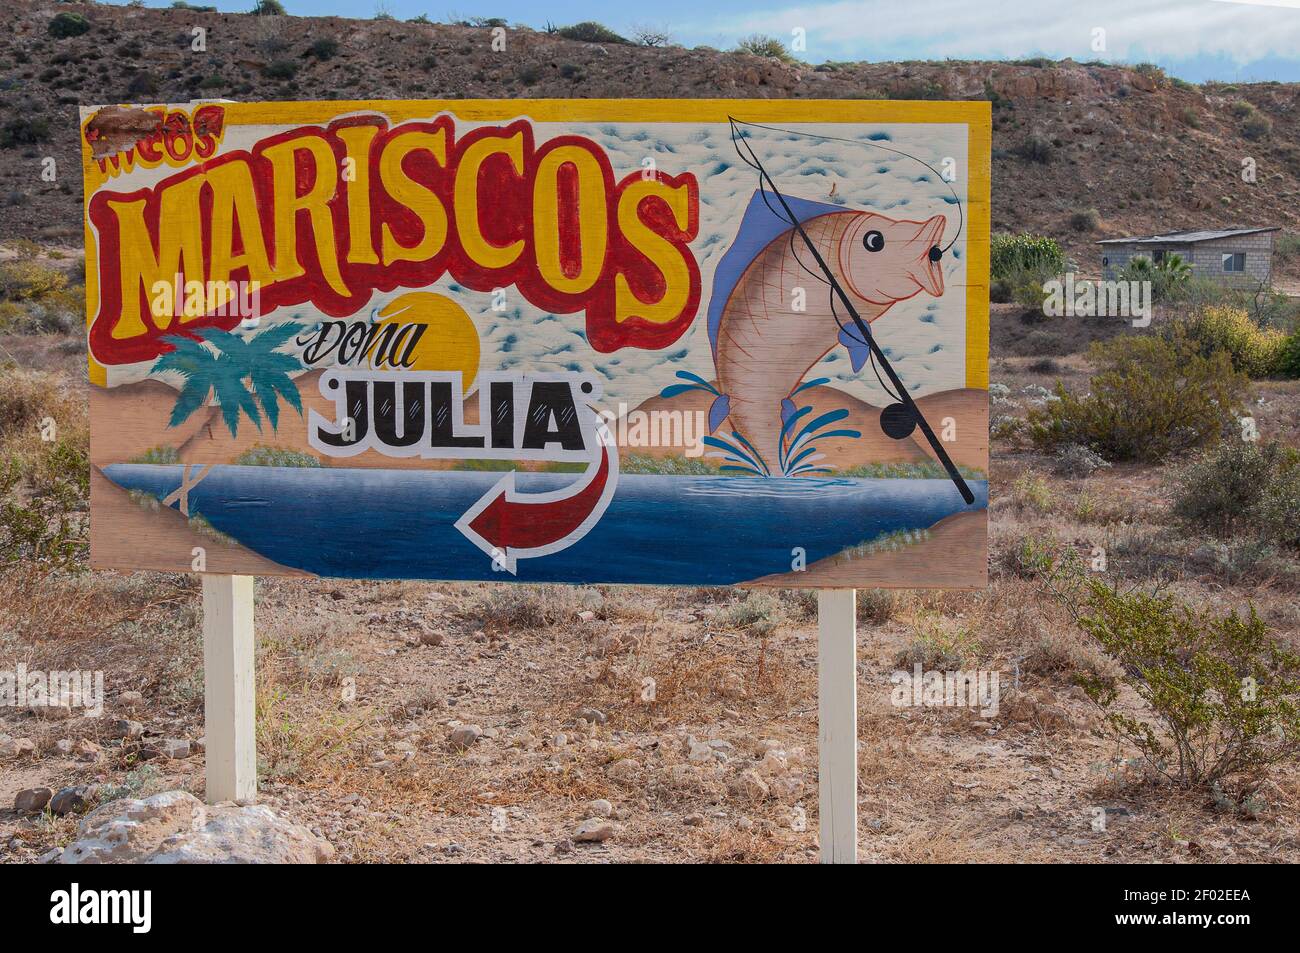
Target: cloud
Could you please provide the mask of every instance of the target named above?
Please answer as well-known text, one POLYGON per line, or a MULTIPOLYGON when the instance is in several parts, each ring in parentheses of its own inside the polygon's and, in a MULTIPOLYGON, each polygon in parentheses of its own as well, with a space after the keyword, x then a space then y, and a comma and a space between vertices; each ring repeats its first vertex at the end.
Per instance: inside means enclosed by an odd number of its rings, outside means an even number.
POLYGON ((1073 0, 1037 0, 1033 2, 972 3, 968 0, 933 0, 903 3, 892 0, 839 0, 722 16, 681 25, 683 32, 737 39, 758 32, 787 40, 796 26, 807 31, 807 59, 878 59, 1011 58, 1042 54, 1057 58, 1130 60, 1134 59, 1181 60, 1214 56, 1241 65, 1269 57, 1292 60, 1300 56, 1300 0, 1225 2, 1218 0, 1100 0, 1083 4, 1073 0), (1105 30, 1105 50, 1099 51, 1093 47, 1096 29, 1105 30))

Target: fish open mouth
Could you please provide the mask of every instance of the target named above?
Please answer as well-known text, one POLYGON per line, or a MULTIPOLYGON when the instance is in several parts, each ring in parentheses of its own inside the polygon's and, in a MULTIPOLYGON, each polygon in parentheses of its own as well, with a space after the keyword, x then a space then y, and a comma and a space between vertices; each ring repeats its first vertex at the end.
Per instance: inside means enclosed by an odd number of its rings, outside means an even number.
POLYGON ((923 223, 919 231, 915 242, 924 250, 909 271, 910 275, 923 290, 936 297, 943 295, 942 250, 940 245, 947 220, 941 215, 937 215, 923 223))

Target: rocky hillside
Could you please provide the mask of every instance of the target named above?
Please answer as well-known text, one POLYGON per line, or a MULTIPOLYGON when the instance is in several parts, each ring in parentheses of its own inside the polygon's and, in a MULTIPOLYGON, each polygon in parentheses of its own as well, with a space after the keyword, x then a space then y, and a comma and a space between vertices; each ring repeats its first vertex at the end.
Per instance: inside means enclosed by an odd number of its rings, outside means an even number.
POLYGON ((1097 268, 1096 238, 1194 227, 1268 224, 1300 232, 1300 86, 1283 84, 1193 86, 1169 79, 1157 70, 1061 62, 984 63, 962 62, 807 65, 708 49, 585 43, 525 29, 509 30, 505 52, 493 52, 489 29, 385 20, 279 17, 5 0, 5 28, 0 37, 0 236, 77 241, 81 196, 76 150, 77 104, 227 98, 243 100, 520 97, 677 97, 988 99, 995 105, 993 219, 996 230, 1030 230, 1058 237, 1085 270, 1097 268), (79 35, 59 36, 82 28, 50 29, 60 14, 83 16, 90 27, 79 35), (57 159, 57 181, 42 180, 42 159, 57 159), (1246 158, 1255 160, 1255 182, 1241 176, 1246 158), (193 51, 195 27, 204 30, 205 51, 193 51))

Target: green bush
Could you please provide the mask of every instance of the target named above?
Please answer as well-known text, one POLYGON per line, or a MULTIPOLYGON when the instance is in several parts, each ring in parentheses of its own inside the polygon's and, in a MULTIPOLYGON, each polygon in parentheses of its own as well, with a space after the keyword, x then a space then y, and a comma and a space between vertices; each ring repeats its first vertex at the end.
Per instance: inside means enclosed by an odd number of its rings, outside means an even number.
POLYGON ((1277 369, 1279 376, 1291 378, 1300 378, 1300 330, 1296 330, 1286 337, 1279 349, 1277 369))
POLYGON ((332 38, 325 37, 317 40, 312 43, 308 49, 308 54, 322 61, 331 59, 338 53, 339 47, 338 41, 332 38))
POLYGON ((1255 115, 1248 118, 1242 123, 1241 130, 1243 136, 1249 140, 1256 141, 1267 138, 1272 133, 1272 121, 1262 115, 1255 115))
POLYGON ((0 264, 0 298, 17 301, 39 300, 62 291, 68 284, 67 275, 61 270, 29 260, 15 260, 0 264))
POLYGON ((1016 303, 1028 310, 1040 311, 1044 296, 1043 285, 1066 270, 1065 255, 1055 239, 1021 233, 1017 235, 1001 234, 993 236, 991 246, 991 275, 990 298, 995 303, 1016 303))
POLYGON ((296 74, 298 67, 297 63, 291 60, 282 59, 271 62, 264 70, 266 76, 273 79, 288 80, 292 79, 296 74))
POLYGON ((255 4, 250 13, 260 16, 282 16, 286 15, 286 11, 280 0, 256 0, 255 4))
POLYGON ((1276 259, 1282 262, 1290 262, 1300 257, 1300 235, 1284 232, 1278 234, 1275 241, 1274 255, 1276 259))
POLYGON ((1094 344, 1090 356, 1100 370, 1091 381, 1091 392, 1081 395, 1071 394, 1058 382, 1055 399, 1030 412, 1027 423, 1034 444, 1044 451, 1056 451, 1075 444, 1090 448, 1107 460, 1158 462, 1172 455, 1217 442, 1226 431, 1237 427, 1233 411, 1243 399, 1249 382, 1234 370, 1226 353, 1202 356, 1186 338, 1176 336, 1125 336, 1094 344))
POLYGON ((1176 333, 1183 333, 1205 357, 1220 351, 1227 354, 1234 368, 1252 378, 1264 377, 1280 373, 1287 336, 1274 328, 1262 328, 1253 322, 1244 310, 1228 307, 1208 307, 1175 324, 1176 333))
POLYGON ((737 52, 745 53, 757 56, 776 59, 785 62, 792 61, 792 55, 780 40, 766 35, 754 34, 739 41, 736 48, 737 52))
POLYGON ((1226 440, 1217 447, 1193 461, 1178 474, 1172 496, 1171 513, 1179 523, 1191 530, 1228 538, 1247 532, 1262 541, 1300 549, 1300 454, 1275 442, 1263 444, 1241 440, 1226 440))
POLYGON ((1044 274, 1050 277, 1064 272, 1066 267, 1065 255, 1059 244, 1052 238, 1021 233, 1016 235, 1008 234, 997 234, 992 237, 990 251, 990 268, 993 279, 1004 279, 1018 272, 1030 271, 1044 274))
POLYGON ((88 32, 91 27, 90 22, 82 14, 65 11, 57 14, 51 19, 48 25, 48 33, 58 39, 80 36, 88 32))
POLYGON ((23 461, 15 455, 0 461, 0 564, 21 564, 46 569, 76 570, 84 567, 89 522, 85 519, 89 488, 89 464, 86 446, 60 439, 41 446, 40 455, 35 461, 23 461))
POLYGON ((1037 134, 1032 134, 1015 147, 1014 154, 1026 162, 1042 164, 1049 164, 1054 158, 1054 148, 1052 142, 1037 134))
POLYGON ((559 28, 556 32, 563 38, 582 42, 595 43, 628 44, 628 40, 598 22, 590 21, 584 21, 570 26, 559 28))
POLYGON ((1183 787, 1210 787, 1232 780, 1248 793, 1266 778, 1269 767, 1300 752, 1300 658, 1272 640, 1253 608, 1244 619, 1235 612, 1222 616, 1177 604, 1172 597, 1121 592, 1094 580, 1088 584, 1078 624, 1123 670, 1122 681, 1140 698, 1152 719, 1132 716, 1115 706, 1121 689, 1111 681, 1083 672, 1077 679, 1086 694, 1102 711, 1111 730, 1136 747, 1151 772, 1183 787))
POLYGON ((0 128, 0 148, 37 144, 50 141, 51 135, 49 122, 46 118, 20 116, 7 120, 0 128))
POLYGON ((1096 231, 1100 224, 1100 214, 1096 208, 1089 208, 1072 214, 1069 220, 1070 227, 1074 230, 1080 232, 1091 232, 1096 231))

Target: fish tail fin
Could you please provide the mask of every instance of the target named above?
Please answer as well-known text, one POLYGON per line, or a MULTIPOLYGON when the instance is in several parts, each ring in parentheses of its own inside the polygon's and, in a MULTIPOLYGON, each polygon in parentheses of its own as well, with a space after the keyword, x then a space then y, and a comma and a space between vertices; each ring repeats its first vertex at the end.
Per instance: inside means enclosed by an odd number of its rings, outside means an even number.
POLYGON ((728 415, 730 410, 730 398, 726 395, 720 395, 715 398, 710 407, 708 415, 709 432, 711 433, 717 430, 728 415))
POLYGON ((868 358, 870 353, 869 345, 855 333, 855 329, 847 328, 841 328, 838 338, 839 343, 843 344, 848 350, 852 368, 855 373, 861 370, 868 358))

